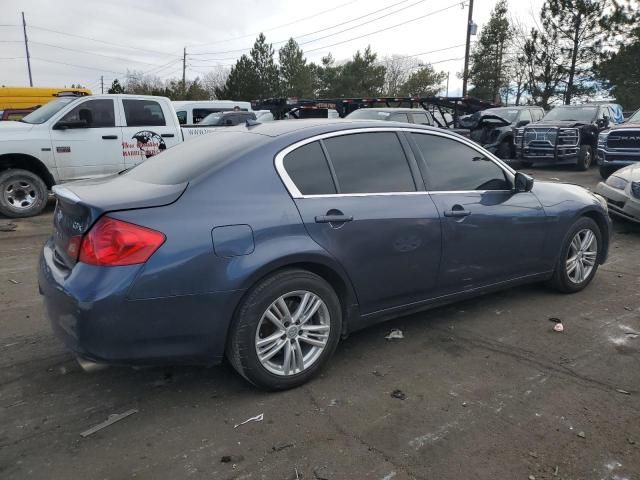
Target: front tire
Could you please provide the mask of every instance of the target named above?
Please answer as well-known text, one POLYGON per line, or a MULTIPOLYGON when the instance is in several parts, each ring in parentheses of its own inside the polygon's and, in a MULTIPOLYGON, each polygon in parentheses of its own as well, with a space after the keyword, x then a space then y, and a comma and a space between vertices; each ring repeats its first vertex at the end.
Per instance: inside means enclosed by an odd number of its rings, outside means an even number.
POLYGON ((332 287, 321 277, 305 270, 286 270, 265 278, 250 290, 238 309, 227 343, 227 358, 238 372, 257 387, 269 390, 284 390, 302 385, 318 374, 333 354, 339 341, 342 329, 342 318, 340 301, 332 287))
POLYGON ((592 163, 593 157, 593 153, 591 145, 581 145, 578 156, 577 165, 577 169, 581 171, 585 171, 589 169, 592 163))
POLYGON ((48 191, 45 183, 39 176, 30 171, 19 169, 9 169, 0 173, 0 214, 4 215, 11 218, 21 218, 34 216, 38 214, 45 208, 48 198, 48 191))
POLYGON ((557 290, 563 293, 573 293, 583 290, 592 280, 598 268, 601 249, 603 245, 601 232, 597 224, 593 219, 586 217, 581 217, 570 229, 565 239, 555 268, 554 275, 551 280, 551 285, 557 290))

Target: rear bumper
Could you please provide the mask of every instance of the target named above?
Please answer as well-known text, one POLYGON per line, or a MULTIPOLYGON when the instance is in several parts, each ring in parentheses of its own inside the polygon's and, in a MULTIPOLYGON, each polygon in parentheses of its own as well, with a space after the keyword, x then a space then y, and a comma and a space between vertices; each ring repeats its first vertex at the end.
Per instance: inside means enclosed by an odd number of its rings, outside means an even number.
POLYGON ((140 266, 117 267, 100 267, 78 264, 70 271, 61 270, 54 261, 51 243, 47 242, 39 260, 39 285, 50 321, 54 332, 74 354, 99 363, 116 364, 216 364, 223 358, 227 332, 234 309, 243 292, 238 291, 134 300, 128 298, 127 293, 140 270, 140 266))
POLYGON ((626 194, 626 192, 618 189, 613 188, 601 181, 596 187, 595 192, 604 197, 607 201, 610 214, 618 216, 634 222, 640 222, 640 201, 626 194))

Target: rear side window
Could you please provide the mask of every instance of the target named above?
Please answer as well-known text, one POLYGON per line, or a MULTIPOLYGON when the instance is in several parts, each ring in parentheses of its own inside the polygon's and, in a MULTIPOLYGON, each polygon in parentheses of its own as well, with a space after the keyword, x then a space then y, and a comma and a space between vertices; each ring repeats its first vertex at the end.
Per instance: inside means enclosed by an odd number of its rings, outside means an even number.
POLYGON ((412 114, 414 123, 418 124, 427 125, 431 125, 427 116, 425 113, 414 113, 412 114))
POLYGON ((350 134, 331 138, 323 140, 326 147, 337 178, 340 193, 375 193, 398 192, 414 192, 416 188, 410 168, 399 140, 396 134, 392 132, 350 134))
POLYGON ((409 121, 408 117, 406 113, 399 113, 391 116, 390 120, 392 121, 401 122, 405 122, 409 123, 409 121))
POLYGON ((166 124, 165 118, 161 106, 157 101, 149 100, 128 99, 123 101, 123 105, 125 114, 126 122, 128 126, 165 126, 166 124))
POLYGON ((303 195, 310 195, 333 194, 337 193, 326 158, 320 144, 316 141, 303 146, 291 152, 285 156, 283 161, 284 167, 289 176, 303 195))
POLYGON ((462 191, 485 190, 508 190, 512 187, 507 180, 504 172, 499 166, 476 150, 456 140, 433 135, 411 133, 426 163, 429 189, 433 191, 462 191))

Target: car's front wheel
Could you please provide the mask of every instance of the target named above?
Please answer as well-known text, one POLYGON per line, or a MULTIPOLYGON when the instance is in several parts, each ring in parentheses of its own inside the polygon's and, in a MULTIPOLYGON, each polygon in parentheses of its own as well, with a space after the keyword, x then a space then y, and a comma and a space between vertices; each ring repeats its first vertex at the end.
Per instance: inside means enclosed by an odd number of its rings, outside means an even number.
POLYGON ((238 309, 228 340, 227 357, 238 372, 258 387, 271 390, 283 390, 301 385, 316 375, 332 355, 338 343, 342 328, 342 319, 340 301, 332 287, 321 277, 305 270, 285 270, 262 280, 249 292, 238 309))
POLYGON ((596 222, 591 218, 583 217, 574 224, 568 233, 563 244, 551 283, 558 290, 564 293, 573 293, 584 289, 592 280, 598 268, 600 253, 603 244, 601 232, 596 222))

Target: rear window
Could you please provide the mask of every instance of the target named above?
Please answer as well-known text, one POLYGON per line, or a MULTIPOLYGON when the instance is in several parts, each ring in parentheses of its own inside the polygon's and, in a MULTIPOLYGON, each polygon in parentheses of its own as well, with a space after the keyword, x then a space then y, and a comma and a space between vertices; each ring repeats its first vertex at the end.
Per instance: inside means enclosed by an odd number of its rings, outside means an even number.
POLYGON ((202 174, 266 143, 270 137, 244 132, 234 132, 227 131, 211 133, 176 146, 150 158, 123 174, 134 180, 153 184, 170 185, 179 184, 190 181, 202 174))

